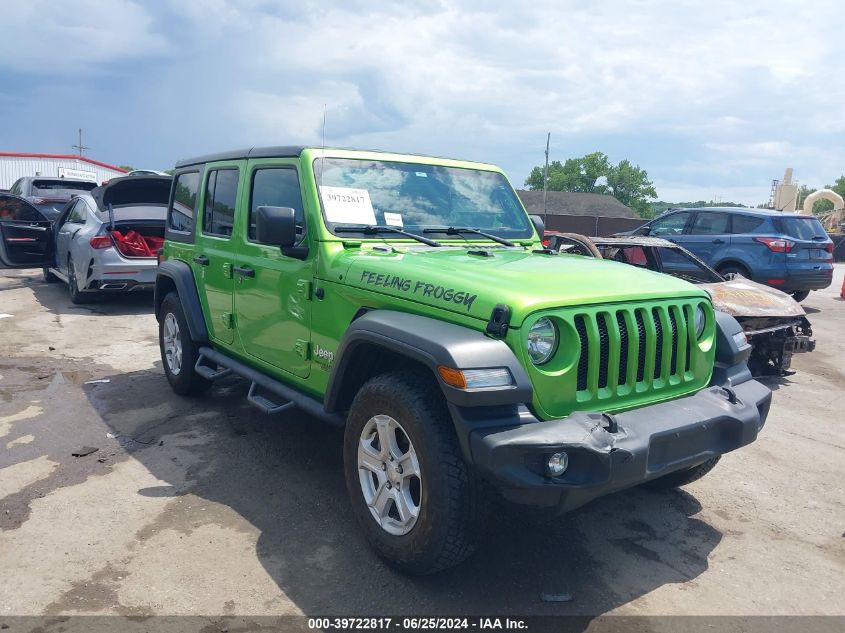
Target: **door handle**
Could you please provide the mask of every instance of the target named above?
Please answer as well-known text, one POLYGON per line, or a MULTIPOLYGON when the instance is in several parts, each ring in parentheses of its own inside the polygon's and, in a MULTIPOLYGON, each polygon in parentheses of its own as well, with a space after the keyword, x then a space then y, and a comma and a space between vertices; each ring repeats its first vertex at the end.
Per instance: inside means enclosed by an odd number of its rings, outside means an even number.
POLYGON ((724 240, 720 239, 716 239, 712 240, 713 245, 714 244, 724 244, 725 242, 724 240))
POLYGON ((251 268, 247 267, 237 266, 233 267, 233 271, 238 274, 245 277, 255 277, 255 270, 251 268))
POLYGON ((210 264, 208 257, 201 255, 195 255, 192 259, 193 262, 199 265, 206 266, 210 264))

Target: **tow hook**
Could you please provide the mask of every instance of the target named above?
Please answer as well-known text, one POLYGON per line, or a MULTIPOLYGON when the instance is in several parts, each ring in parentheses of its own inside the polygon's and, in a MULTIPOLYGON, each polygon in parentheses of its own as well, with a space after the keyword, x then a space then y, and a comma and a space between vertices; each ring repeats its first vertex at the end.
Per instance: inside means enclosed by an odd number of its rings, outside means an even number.
POLYGON ((616 418, 612 414, 606 413, 602 413, 602 418, 608 423, 604 427, 607 432, 614 434, 618 432, 618 424, 616 418))
POLYGON ((723 386, 722 388, 726 395, 728 400, 732 404, 737 404, 738 400, 736 393, 732 388, 723 386))

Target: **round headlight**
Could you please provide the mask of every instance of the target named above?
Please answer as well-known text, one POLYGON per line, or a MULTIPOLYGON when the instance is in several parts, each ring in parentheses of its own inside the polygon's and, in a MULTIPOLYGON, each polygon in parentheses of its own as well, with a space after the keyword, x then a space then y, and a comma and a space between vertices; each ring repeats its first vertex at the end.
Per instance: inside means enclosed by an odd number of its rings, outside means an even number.
POLYGON ((703 333, 706 323, 706 314, 703 305, 698 305, 695 311, 694 316, 694 323, 696 338, 700 338, 703 333))
POLYGON ((528 333, 527 348, 529 356, 533 364, 540 365, 548 361, 554 353, 557 345, 558 334, 557 329, 550 319, 543 317, 536 322, 530 329, 528 333))

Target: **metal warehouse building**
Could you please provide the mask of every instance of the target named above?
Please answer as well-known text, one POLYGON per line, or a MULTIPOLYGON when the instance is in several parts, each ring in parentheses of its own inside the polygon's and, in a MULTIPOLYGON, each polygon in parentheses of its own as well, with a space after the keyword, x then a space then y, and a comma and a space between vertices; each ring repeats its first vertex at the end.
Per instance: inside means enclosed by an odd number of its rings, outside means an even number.
POLYGON ((74 155, 29 153, 0 152, 0 189, 9 189, 18 178, 30 176, 54 177, 62 177, 88 180, 100 183, 125 174, 125 170, 87 157, 74 155))

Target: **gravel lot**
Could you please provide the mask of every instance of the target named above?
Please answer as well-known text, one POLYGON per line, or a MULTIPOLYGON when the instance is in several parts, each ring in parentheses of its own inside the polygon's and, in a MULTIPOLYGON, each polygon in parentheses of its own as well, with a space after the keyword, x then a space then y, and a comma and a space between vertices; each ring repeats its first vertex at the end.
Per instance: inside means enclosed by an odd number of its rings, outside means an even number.
POLYGON ((838 298, 845 267, 838 264, 832 288, 814 293, 805 302, 819 344, 816 352, 795 358, 796 374, 770 383, 776 394, 768 423, 756 444, 728 455, 709 476, 683 490, 664 493, 636 490, 613 495, 554 521, 521 518, 513 509, 499 512, 478 554, 462 567, 435 577, 416 579, 401 576, 379 562, 364 543, 349 511, 341 465, 341 433, 299 413, 267 418, 245 403, 247 384, 236 378, 215 386, 209 397, 194 401, 172 395, 161 370, 155 321, 148 296, 121 297, 73 307, 63 285, 42 283, 40 271, 0 271, 0 544, 0 615, 96 614, 274 614, 624 614, 845 615, 845 336, 845 302, 838 298), (541 592, 572 594, 570 603, 542 602, 541 592), (85 445, 100 449, 83 458, 71 454, 85 445))

